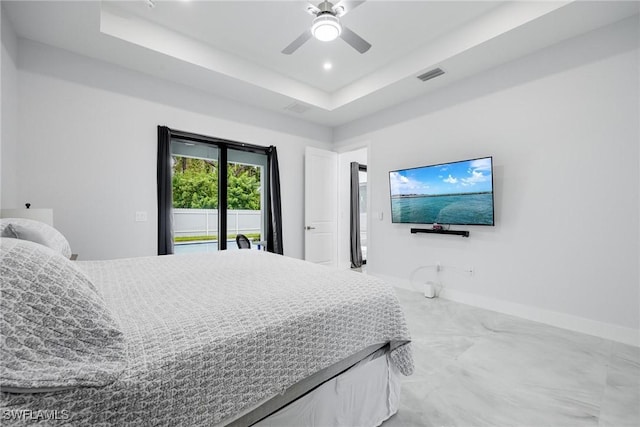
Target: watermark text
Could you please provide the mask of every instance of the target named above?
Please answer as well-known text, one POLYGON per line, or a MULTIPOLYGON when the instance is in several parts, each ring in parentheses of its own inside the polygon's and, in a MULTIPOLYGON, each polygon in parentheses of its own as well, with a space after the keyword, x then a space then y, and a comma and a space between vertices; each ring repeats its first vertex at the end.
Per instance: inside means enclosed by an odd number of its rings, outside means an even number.
POLYGON ((5 421, 32 421, 36 422, 43 421, 67 420, 70 418, 70 414, 68 410, 41 410, 13 409, 3 409, 1 419, 5 421))

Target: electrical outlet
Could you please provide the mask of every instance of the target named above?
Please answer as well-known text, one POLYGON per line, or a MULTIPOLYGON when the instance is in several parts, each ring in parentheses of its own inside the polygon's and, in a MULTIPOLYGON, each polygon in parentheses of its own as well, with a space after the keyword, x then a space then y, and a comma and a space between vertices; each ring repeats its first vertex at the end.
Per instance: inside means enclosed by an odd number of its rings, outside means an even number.
POLYGON ((135 213, 135 221, 138 222, 146 222, 147 220, 147 212, 145 211, 139 211, 135 213))
POLYGON ((474 274, 474 269, 471 265, 470 267, 467 267, 466 272, 471 276, 475 275, 474 274))

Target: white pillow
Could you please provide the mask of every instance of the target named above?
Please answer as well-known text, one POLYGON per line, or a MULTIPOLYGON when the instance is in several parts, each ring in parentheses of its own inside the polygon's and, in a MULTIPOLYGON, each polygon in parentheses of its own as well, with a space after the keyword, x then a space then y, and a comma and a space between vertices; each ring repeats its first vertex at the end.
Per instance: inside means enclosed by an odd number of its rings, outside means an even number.
POLYGON ((5 391, 16 393, 34 393, 81 386, 99 387, 112 383, 122 374, 126 366, 124 337, 117 322, 89 278, 74 263, 57 252, 44 246, 28 241, 11 238, 0 238, 0 286, 2 297, 0 301, 0 387, 5 391))
POLYGON ((4 218, 0 220, 0 236, 14 238, 31 241, 48 247, 60 253, 67 258, 71 257, 72 252, 68 241, 59 231, 47 224, 34 220, 22 218, 4 218))

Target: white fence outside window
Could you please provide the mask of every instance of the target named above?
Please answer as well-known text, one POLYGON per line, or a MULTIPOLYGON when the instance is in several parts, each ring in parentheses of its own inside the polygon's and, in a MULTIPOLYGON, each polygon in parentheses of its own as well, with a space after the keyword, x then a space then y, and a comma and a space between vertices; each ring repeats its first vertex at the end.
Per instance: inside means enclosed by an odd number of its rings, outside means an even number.
MULTIPOLYGON (((173 211, 173 228, 175 237, 190 236, 218 235, 218 209, 187 209, 175 208, 173 211)), ((262 210, 227 210, 227 232, 229 235, 234 234, 246 234, 261 233, 262 210)))

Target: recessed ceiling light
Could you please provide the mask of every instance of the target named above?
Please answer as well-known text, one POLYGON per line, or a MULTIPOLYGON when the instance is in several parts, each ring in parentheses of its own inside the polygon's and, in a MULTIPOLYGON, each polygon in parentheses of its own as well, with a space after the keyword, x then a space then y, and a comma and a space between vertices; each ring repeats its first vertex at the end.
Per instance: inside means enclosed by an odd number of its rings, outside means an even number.
POLYGON ((328 62, 326 62, 323 64, 323 68, 326 70, 328 70, 332 69, 332 63, 328 62))

